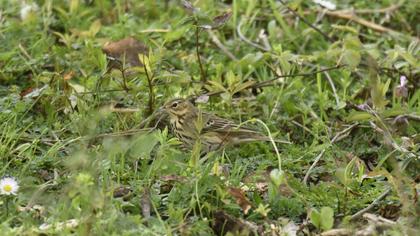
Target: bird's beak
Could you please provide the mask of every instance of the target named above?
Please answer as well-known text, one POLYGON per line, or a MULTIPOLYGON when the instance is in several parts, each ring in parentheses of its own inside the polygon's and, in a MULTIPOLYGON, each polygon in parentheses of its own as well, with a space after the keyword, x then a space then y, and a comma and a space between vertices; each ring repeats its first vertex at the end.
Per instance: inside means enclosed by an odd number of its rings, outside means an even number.
POLYGON ((156 110, 157 115, 158 114, 161 114, 165 112, 165 108, 162 106, 163 107, 158 107, 160 108, 156 110))

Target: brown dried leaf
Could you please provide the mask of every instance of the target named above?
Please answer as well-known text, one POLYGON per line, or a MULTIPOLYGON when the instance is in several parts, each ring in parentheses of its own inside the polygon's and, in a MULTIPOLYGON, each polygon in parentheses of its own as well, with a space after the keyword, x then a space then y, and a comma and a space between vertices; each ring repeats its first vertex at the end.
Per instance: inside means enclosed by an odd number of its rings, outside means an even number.
POLYGON ((216 211, 213 215, 214 219, 213 220, 212 228, 216 235, 225 235, 230 232, 231 233, 235 235, 258 235, 258 230, 259 230, 258 226, 253 223, 240 219, 233 217, 222 211, 216 211))
POLYGON ((33 92, 34 90, 34 89, 30 87, 26 89, 21 92, 20 93, 20 97, 22 98, 29 94, 33 92))
POLYGON ((38 170, 39 177, 46 182, 54 179, 54 173, 51 171, 45 169, 42 169, 38 170))
POLYGON ((150 192, 148 188, 145 188, 141 197, 140 205, 141 207, 142 214, 144 218, 149 218, 151 215, 151 205, 152 205, 150 197, 150 192))
POLYGON ((160 180, 167 182, 185 182, 187 180, 186 177, 182 176, 174 175, 164 175, 166 176, 161 176, 160 180))
POLYGON ((73 71, 71 71, 63 75, 63 79, 66 81, 67 81, 73 78, 75 74, 75 72, 73 71))
POLYGON ((234 198, 235 198, 236 202, 242 209, 245 215, 246 215, 251 208, 251 203, 247 198, 245 195, 245 193, 240 188, 236 188, 230 187, 228 190, 229 194, 234 198))
POLYGON ((212 26, 213 30, 214 28, 218 28, 225 24, 231 17, 233 12, 229 11, 227 12, 226 12, 213 18, 213 22, 212 26))
POLYGON ((128 199, 131 195, 132 190, 131 189, 130 187, 125 186, 121 186, 114 189, 113 193, 113 197, 115 198, 119 198, 123 197, 124 200, 128 200, 128 199))
POLYGON ((128 37, 121 40, 113 42, 109 42, 104 45, 102 49, 103 51, 113 63, 109 64, 111 68, 117 68, 121 69, 124 62, 126 67, 130 67, 143 66, 139 59, 138 54, 148 55, 148 48, 137 40, 132 37, 128 37))
POLYGON ((198 12, 198 9, 194 7, 192 3, 190 1, 186 0, 182 0, 181 3, 185 10, 186 10, 190 13, 193 13, 198 12))
POLYGON ((35 98, 41 95, 42 92, 50 86, 46 85, 42 86, 44 87, 38 88, 29 88, 20 93, 21 99, 24 98, 35 98))
POLYGON ((321 232, 321 236, 349 236, 354 234, 353 230, 342 228, 340 229, 333 229, 326 231, 322 233, 321 232))

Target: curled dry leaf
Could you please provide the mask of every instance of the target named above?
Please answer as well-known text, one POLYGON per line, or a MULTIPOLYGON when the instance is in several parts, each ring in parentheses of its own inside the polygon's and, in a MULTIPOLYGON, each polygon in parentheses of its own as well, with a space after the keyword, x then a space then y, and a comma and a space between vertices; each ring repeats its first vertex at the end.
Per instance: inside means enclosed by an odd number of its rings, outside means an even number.
POLYGON ((211 27, 214 29, 214 28, 218 28, 224 25, 231 17, 233 12, 229 11, 227 12, 226 12, 213 18, 213 23, 211 27))
POLYGON ((185 10, 186 10, 190 13, 195 13, 199 11, 199 9, 195 8, 191 2, 187 0, 182 0, 181 3, 185 10))
POLYGON ((115 188, 113 192, 113 197, 116 198, 123 198, 123 200, 128 200, 131 196, 132 191, 130 187, 122 186, 115 188))
POLYGON ((113 42, 109 42, 104 45, 102 49, 104 53, 109 57, 107 58, 111 61, 110 68, 122 69, 124 63, 125 68, 130 67, 138 67, 143 66, 139 59, 138 54, 148 55, 148 47, 141 43, 133 37, 128 37, 121 40, 113 42))
POLYGON ((72 79, 74 77, 75 73, 74 71, 69 71, 71 72, 68 72, 63 75, 63 79, 66 81, 72 79))
POLYGON ((122 197, 126 195, 131 192, 131 189, 129 187, 121 186, 114 189, 113 196, 113 197, 117 198, 122 197))
POLYGON ((34 90, 34 89, 30 87, 31 88, 24 89, 24 90, 20 92, 20 95, 21 99, 25 97, 27 95, 33 92, 34 90))
POLYGON ((235 198, 236 202, 242 209, 245 215, 246 214, 247 214, 251 208, 252 207, 250 202, 245 195, 244 191, 239 188, 236 188, 230 187, 228 191, 230 195, 234 198, 235 198))
POLYGON ((41 95, 42 92, 50 86, 46 85, 42 86, 44 87, 38 88, 29 88, 20 93, 21 99, 24 98, 36 98, 41 95))

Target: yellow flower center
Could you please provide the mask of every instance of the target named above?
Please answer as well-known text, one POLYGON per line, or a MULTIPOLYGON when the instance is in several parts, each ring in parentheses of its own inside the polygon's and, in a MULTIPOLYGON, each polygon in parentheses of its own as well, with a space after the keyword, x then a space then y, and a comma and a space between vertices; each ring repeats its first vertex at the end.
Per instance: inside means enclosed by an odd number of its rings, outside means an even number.
POLYGON ((6 192, 11 192, 12 190, 12 186, 7 184, 3 186, 3 190, 6 192))

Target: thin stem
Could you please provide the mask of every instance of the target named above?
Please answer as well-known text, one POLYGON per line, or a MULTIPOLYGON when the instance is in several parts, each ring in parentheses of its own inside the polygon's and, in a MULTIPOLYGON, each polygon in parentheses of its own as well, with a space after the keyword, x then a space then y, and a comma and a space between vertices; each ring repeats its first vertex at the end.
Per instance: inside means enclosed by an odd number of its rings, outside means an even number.
POLYGON ((337 140, 341 140, 342 138, 347 136, 349 131, 350 131, 355 127, 359 125, 357 122, 351 125, 347 128, 342 131, 338 132, 331 140, 329 146, 322 150, 316 158, 308 170, 303 180, 304 185, 307 185, 307 182, 312 171, 323 156, 326 151, 326 149, 333 145, 337 140))
POLYGON ((8 218, 9 214, 9 197, 6 196, 5 202, 6 214, 6 218, 8 218))
POLYGON ((288 6, 287 5, 283 0, 279 0, 290 12, 301 20, 311 28, 318 32, 319 33, 330 42, 334 42, 335 40, 322 31, 320 29, 313 25, 307 20, 299 14, 294 10, 288 6))
POLYGON ((127 93, 130 89, 128 88, 127 81, 125 73, 125 70, 127 69, 123 68, 121 70, 123 81, 123 88, 127 93))
POLYGON ((336 65, 338 66, 330 67, 319 70, 313 72, 296 74, 282 75, 277 74, 277 73, 273 68, 269 67, 269 69, 273 71, 276 75, 277 78, 272 79, 264 81, 261 82, 253 85, 253 87, 258 88, 269 86, 273 84, 275 82, 280 78, 295 77, 303 77, 315 75, 319 73, 335 70, 346 66, 344 65, 336 65))
MULTIPOLYGON (((153 109, 155 97, 153 90, 153 79, 149 74, 145 61, 145 55, 143 55, 143 63, 142 63, 144 68, 148 83, 149 93, 148 109, 148 113, 151 114, 153 114, 154 108, 153 109)), ((150 62, 149 60, 149 64, 150 66, 150 62)))
POLYGON ((263 126, 267 132, 269 139, 273 146, 276 153, 278 160, 278 164, 280 172, 282 169, 282 163, 281 156, 278 149, 275 141, 272 136, 269 128, 268 127, 262 120, 258 119, 252 119, 247 121, 246 121, 240 124, 239 127, 245 125, 247 123, 256 121, 257 122, 263 125, 263 126))
MULTIPOLYGON (((259 88, 271 86, 275 85, 275 84, 280 78, 293 77, 307 77, 321 73, 327 71, 335 70, 345 66, 346 65, 338 65, 336 66, 327 68, 316 71, 309 73, 294 74, 284 75, 278 75, 273 68, 269 67, 274 73, 276 73, 276 78, 264 81, 257 83, 250 84, 249 86, 242 88, 244 89, 255 88, 259 88)), ((225 90, 218 90, 220 91, 215 91, 202 94, 201 95, 213 96, 225 93, 225 90)))
POLYGON ((199 32, 200 28, 198 26, 196 21, 196 29, 195 33, 196 37, 196 54, 200 69, 201 76, 201 80, 204 84, 205 83, 207 79, 206 78, 206 74, 201 60, 199 48, 200 47, 199 42, 199 32))
POLYGON ((357 219, 377 205, 382 200, 388 195, 391 193, 392 189, 393 188, 389 187, 377 198, 370 204, 365 208, 364 208, 356 213, 352 215, 350 219, 353 220, 357 219))

